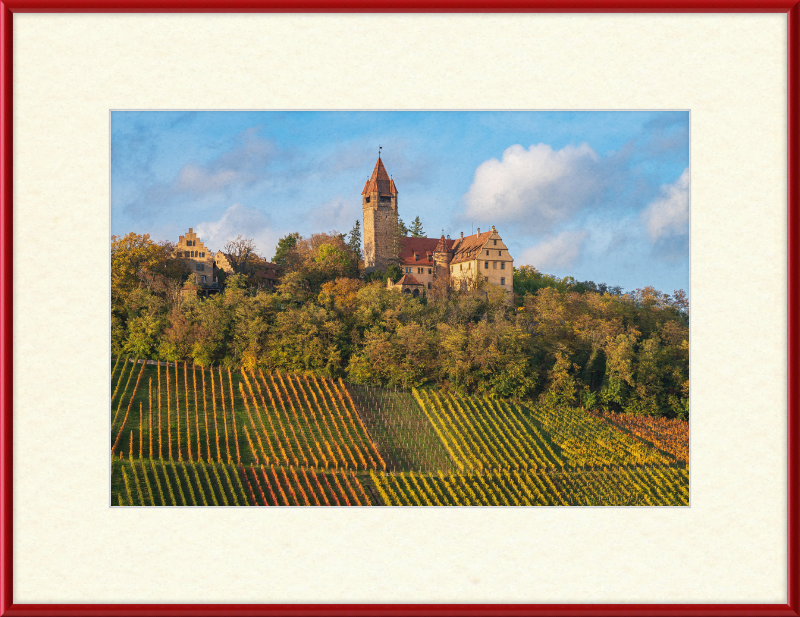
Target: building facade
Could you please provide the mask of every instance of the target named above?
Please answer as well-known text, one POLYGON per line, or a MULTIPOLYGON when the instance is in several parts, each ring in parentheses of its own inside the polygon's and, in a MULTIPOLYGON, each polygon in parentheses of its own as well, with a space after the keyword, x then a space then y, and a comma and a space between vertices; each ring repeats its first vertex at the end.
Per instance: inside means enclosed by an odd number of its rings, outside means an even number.
POLYGON ((498 286, 509 292, 513 290, 513 259, 496 228, 492 226, 491 231, 483 232, 478 228, 476 234, 452 239, 443 235, 439 238, 400 237, 398 231, 398 192, 380 157, 362 193, 365 272, 384 271, 390 264, 397 263, 403 272, 403 278, 395 284, 387 283, 390 288, 417 295, 430 289, 439 281, 460 288, 468 288, 480 281, 498 286))
POLYGON ((215 269, 215 263, 214 254, 207 249, 190 227, 188 231, 185 235, 179 236, 179 240, 175 249, 177 257, 184 259, 187 266, 190 271, 190 281, 199 286, 217 284, 217 273, 215 269))

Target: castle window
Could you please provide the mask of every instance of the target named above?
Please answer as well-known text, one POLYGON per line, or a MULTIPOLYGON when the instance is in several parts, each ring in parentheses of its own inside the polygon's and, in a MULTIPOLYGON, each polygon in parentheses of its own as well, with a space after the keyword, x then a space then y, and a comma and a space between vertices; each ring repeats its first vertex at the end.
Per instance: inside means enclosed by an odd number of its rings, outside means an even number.
POLYGON ((428 255, 428 260, 429 262, 432 261, 432 256, 430 255, 428 255))
POLYGON ((430 268, 428 268, 428 273, 429 275, 432 274, 432 269, 430 268))
POLYGON ((493 263, 493 269, 497 269, 497 263, 496 261, 491 263, 493 263))
POLYGON ((505 262, 501 262, 501 269, 505 269, 505 262))
POLYGON ((207 276, 203 275, 199 278, 201 278, 201 282, 205 284, 206 282, 206 277, 207 276))
POLYGON ((414 253, 415 261, 418 261, 419 260, 419 256, 418 253, 414 253))
POLYGON ((489 269, 489 263, 490 262, 486 261, 484 267, 484 269, 489 269))
POLYGON ((429 281, 427 284, 427 288, 430 289, 431 289, 431 284, 429 281))
POLYGON ((502 251, 498 251, 498 255, 500 256, 502 255, 502 251))
POLYGON ((193 242, 189 240, 186 241, 186 246, 193 246, 193 242))
POLYGON ((463 271, 463 264, 460 264, 460 271, 463 271))
POLYGON ((505 278, 503 277, 501 277, 501 283, 500 283, 501 285, 505 285, 505 278))
POLYGON ((411 272, 411 268, 409 267, 406 268, 406 273, 410 274, 411 272))
POLYGON ((199 271, 204 271, 204 264, 198 263, 196 265, 196 270, 199 271))
POLYGON ((489 250, 486 250, 486 255, 489 256, 489 250))
POLYGON ((484 281, 487 282, 488 282, 488 277, 484 277, 484 281))
POLYGON ((494 244, 496 247, 497 243, 497 240, 494 240, 494 244))
POLYGON ((365 200, 366 203, 370 203, 370 198, 368 195, 365 200))

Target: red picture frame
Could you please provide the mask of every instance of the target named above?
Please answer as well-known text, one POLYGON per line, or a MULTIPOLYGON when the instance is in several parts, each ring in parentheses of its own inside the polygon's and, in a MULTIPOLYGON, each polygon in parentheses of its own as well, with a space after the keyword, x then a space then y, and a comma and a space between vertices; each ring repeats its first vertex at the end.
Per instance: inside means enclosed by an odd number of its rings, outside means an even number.
POLYGON ((348 0, 0 0, 1 57, 0 104, 0 318, 0 516, 0 616, 80 616, 87 615, 124 616, 146 615, 150 616, 327 615, 411 615, 515 616, 520 615, 599 616, 614 615, 641 616, 727 615, 778 616, 800 615, 800 511, 798 507, 800 460, 798 362, 800 355, 798 328, 800 309, 800 62, 800 1, 790 0, 514 0, 348 0), (13 604, 13 432, 12 265, 13 253, 12 230, 12 151, 13 15, 18 12, 111 13, 205 12, 382 13, 405 12, 445 13, 454 12, 661 13, 787 13, 788 17, 788 42, 787 231, 788 313, 787 334, 788 520, 787 539, 788 604, 505 604, 469 605, 463 604, 333 605, 285 604, 258 605, 234 604, 13 604))

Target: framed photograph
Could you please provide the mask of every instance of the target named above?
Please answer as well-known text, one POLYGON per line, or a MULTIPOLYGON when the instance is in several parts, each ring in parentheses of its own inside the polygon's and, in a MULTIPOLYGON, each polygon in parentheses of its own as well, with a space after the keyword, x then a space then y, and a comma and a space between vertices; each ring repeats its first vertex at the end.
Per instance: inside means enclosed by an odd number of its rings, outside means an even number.
POLYGON ((2 5, 2 482, 2 614, 770 614, 797 615, 797 268, 799 23, 796 5, 450 5, 160 5, 11 3, 2 5))

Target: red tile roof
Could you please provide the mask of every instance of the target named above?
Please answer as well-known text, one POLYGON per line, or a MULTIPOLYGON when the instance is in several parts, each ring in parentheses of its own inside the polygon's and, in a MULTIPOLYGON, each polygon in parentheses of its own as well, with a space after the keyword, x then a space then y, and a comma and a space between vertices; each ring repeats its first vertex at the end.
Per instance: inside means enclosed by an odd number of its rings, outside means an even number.
POLYGON ((401 278, 396 285, 422 285, 413 275, 409 274, 404 274, 401 278))
POLYGON ((454 252, 454 257, 450 264, 455 264, 460 263, 478 258, 481 249, 489 239, 492 233, 491 231, 480 233, 457 239, 452 248, 454 252))
POLYGON ((439 250, 439 244, 444 242, 446 246, 451 247, 455 241, 446 239, 442 236, 438 241, 436 238, 426 238, 404 237, 401 241, 401 249, 399 257, 401 265, 433 265, 433 259, 428 260, 428 256, 433 257, 433 254, 439 250), (417 255, 420 259, 415 259, 417 255))
POLYGON ((381 195, 393 195, 397 194, 397 190, 393 180, 389 176, 380 158, 378 158, 377 162, 370 178, 365 185, 361 195, 369 193, 377 192, 381 195))

